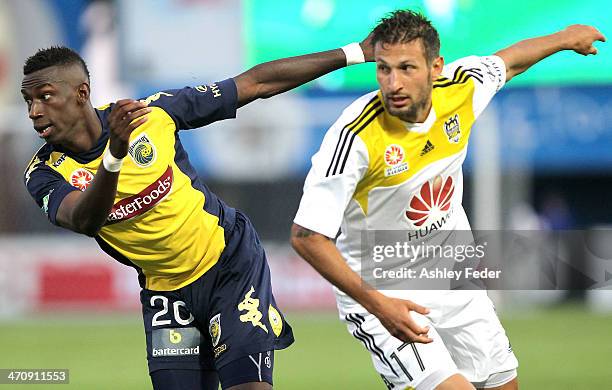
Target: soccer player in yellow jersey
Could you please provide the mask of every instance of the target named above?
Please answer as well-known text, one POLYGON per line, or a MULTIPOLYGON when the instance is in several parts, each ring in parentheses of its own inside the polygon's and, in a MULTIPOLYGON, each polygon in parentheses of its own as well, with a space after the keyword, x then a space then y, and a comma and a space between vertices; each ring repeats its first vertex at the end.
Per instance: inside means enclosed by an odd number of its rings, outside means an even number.
MULTIPOLYGON (((304 191, 292 230, 292 244, 297 252, 336 287, 338 308, 351 333, 370 351, 374 366, 389 389, 517 389, 517 362, 503 328, 485 291, 410 290, 410 280, 406 281, 407 290, 376 290, 367 285, 358 273, 373 255, 361 241, 363 231, 405 231, 405 236, 444 242, 451 239, 453 231, 470 230, 462 204, 462 167, 472 125, 498 90, 509 80, 544 58, 562 50, 572 50, 583 55, 597 54, 593 42, 606 40, 599 31, 590 26, 573 25, 554 34, 519 42, 490 56, 462 58, 445 66, 440 53, 439 34, 424 16, 410 11, 397 11, 381 21, 372 34, 379 89, 358 99, 347 108, 326 134, 305 182, 304 191)), ((410 258, 411 262, 418 262, 427 258, 410 258)))
POLYGON ((256 99, 270 97, 293 88, 346 65, 372 60, 373 48, 367 39, 339 49, 263 63, 235 77, 215 83, 160 92, 141 100, 126 99, 96 109, 91 105, 89 75, 86 64, 78 54, 66 47, 56 47, 40 50, 25 61, 21 91, 35 129, 46 142, 36 154, 26 169, 24 180, 28 190, 52 223, 95 238, 103 250, 117 260, 136 269, 142 289, 141 296, 149 370, 154 389, 217 389, 219 381, 223 389, 271 389, 274 351, 288 347, 293 341, 292 330, 277 307, 271 289, 269 270, 263 248, 251 223, 240 211, 228 206, 207 188, 190 164, 179 136, 180 130, 202 127, 212 122, 235 117, 238 108, 256 99))

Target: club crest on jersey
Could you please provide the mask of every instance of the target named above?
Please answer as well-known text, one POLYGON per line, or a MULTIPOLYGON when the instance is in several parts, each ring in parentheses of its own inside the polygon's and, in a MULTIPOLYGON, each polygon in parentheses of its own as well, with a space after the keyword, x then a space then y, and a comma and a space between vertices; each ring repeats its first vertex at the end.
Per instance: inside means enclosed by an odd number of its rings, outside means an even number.
POLYGON ((148 137, 147 137, 146 133, 142 133, 138 138, 131 142, 128 151, 129 155, 136 164, 141 167, 147 167, 151 165, 155 160, 156 156, 156 151, 155 147, 148 137))
POLYGON ((387 146, 384 154, 384 158, 385 164, 389 167, 385 169, 385 177, 387 177, 399 174, 408 170, 408 163, 404 161, 405 159, 405 154, 404 150, 400 145, 392 144, 387 146))
POLYGON ((71 185, 77 188, 82 191, 84 191, 87 189, 94 177, 92 173, 87 170, 83 168, 79 168, 71 173, 70 181, 71 185))
POLYGON ((209 333, 211 337, 212 344, 213 348, 217 346, 220 340, 221 333, 220 316, 221 313, 214 315, 210 320, 209 327, 209 333))
POLYGON ((444 122, 444 130, 450 143, 458 143, 461 135, 459 119, 458 113, 453 116, 449 117, 449 119, 444 122))

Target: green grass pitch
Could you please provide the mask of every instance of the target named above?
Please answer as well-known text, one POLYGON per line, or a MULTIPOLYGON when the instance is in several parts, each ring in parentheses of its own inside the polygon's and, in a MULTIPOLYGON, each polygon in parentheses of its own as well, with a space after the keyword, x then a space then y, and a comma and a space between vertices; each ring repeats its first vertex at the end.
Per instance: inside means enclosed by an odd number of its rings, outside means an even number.
MULTIPOLYGON (((71 315, 67 314, 32 318, 25 321, 0 321, 0 368, 70 368, 70 385, 47 385, 43 388, 108 389, 151 389, 146 367, 142 326, 138 315, 71 315)), ((612 389, 612 315, 595 315, 574 306, 524 313, 519 316, 503 316, 502 321, 507 330, 520 363, 519 376, 522 389, 557 390, 612 389)), ((293 327, 297 342, 291 348, 276 354, 275 373, 275 389, 385 389, 372 367, 369 356, 360 344, 349 335, 334 313, 319 314, 289 313, 287 316, 293 327)), ((19 389, 40 389, 40 386, 19 385, 19 389)), ((0 385, 0 390, 12 386, 0 385)))

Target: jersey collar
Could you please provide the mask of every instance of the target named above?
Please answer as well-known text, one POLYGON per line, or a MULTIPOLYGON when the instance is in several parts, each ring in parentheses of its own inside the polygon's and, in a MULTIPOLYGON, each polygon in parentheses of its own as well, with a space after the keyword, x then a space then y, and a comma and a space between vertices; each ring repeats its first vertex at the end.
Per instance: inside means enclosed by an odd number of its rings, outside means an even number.
POLYGON ((436 119, 436 113, 432 104, 429 114, 424 122, 414 122, 416 123, 402 121, 405 127, 408 131, 419 133, 427 133, 434 123, 436 119))

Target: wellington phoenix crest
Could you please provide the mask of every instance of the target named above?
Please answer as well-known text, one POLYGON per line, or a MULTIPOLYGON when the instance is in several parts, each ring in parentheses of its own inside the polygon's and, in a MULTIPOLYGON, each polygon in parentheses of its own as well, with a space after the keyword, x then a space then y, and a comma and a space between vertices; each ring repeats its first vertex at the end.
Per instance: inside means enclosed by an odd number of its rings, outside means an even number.
POLYGON ((458 143, 460 139, 461 135, 459 119, 458 113, 454 115, 448 119, 448 120, 444 122, 444 130, 448 139, 449 143, 458 143))

